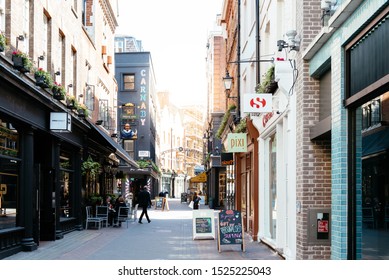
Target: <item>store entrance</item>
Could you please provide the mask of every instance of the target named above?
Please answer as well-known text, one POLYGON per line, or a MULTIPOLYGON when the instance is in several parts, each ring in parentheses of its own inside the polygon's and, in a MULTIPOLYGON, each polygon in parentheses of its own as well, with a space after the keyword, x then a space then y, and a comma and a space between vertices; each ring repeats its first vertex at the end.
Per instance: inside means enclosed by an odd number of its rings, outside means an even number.
POLYGON ((371 259, 375 260, 384 259, 389 259, 389 160, 388 155, 389 141, 389 127, 385 124, 389 123, 389 92, 364 104, 360 109, 362 116, 361 120, 362 132, 362 196, 362 245, 362 259, 371 259))

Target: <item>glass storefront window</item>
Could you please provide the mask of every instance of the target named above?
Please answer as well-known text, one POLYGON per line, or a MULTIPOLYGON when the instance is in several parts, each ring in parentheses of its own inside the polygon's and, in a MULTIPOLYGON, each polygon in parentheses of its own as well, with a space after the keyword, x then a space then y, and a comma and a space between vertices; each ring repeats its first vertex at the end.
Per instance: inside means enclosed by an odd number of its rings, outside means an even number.
POLYGON ((72 216, 72 203, 71 196, 73 188, 72 189, 73 183, 73 172, 71 158, 69 154, 61 150, 60 163, 60 181, 61 185, 60 190, 60 218, 67 218, 72 216))
POLYGON ((357 139, 361 139, 362 154, 361 185, 362 192, 361 202, 362 230, 362 259, 388 259, 387 247, 389 249, 389 172, 388 150, 389 146, 389 129, 385 124, 389 122, 389 92, 361 106, 357 111, 357 125, 360 129, 361 133, 357 135, 357 139))
POLYGON ((19 159, 16 158, 19 156, 19 136, 17 131, 12 124, 0 119, 0 229, 11 228, 16 226, 17 204, 17 197, 19 185, 19 159))
POLYGON ((17 197, 19 182, 18 169, 19 163, 15 160, 0 157, 0 229, 10 228, 16 226, 17 204, 17 197))
POLYGON ((269 172, 270 172, 269 176, 270 190, 270 230, 271 236, 274 240, 276 237, 277 213, 277 157, 277 143, 276 134, 270 137, 269 146, 269 164, 270 168, 269 172))

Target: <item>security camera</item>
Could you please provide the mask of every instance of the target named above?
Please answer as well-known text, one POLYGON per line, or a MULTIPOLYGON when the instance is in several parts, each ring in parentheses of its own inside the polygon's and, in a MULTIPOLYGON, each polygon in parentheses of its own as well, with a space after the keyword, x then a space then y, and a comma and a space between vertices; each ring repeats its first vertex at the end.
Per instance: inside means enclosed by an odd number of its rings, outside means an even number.
POLYGON ((297 35, 297 31, 295 30, 290 30, 286 32, 285 36, 287 37, 288 41, 288 45, 291 51, 292 50, 299 51, 301 38, 297 35))
POLYGON ((279 52, 282 51, 283 48, 286 47, 287 47, 287 45, 285 41, 283 40, 278 40, 277 43, 278 50, 279 52))
POLYGON ((321 0, 321 9, 328 12, 329 10, 330 12, 331 8, 337 4, 337 0, 321 0))

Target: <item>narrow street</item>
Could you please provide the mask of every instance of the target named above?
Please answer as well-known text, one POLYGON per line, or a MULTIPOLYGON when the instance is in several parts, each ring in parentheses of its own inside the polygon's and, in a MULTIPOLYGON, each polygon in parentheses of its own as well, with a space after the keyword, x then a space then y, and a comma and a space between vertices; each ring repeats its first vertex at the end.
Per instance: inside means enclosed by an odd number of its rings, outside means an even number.
MULTIPOLYGON (((62 240, 41 242, 37 250, 30 252, 21 252, 5 259, 6 260, 283 260, 280 256, 264 244, 252 241, 246 233, 245 238, 246 251, 242 253, 240 245, 223 245, 220 254, 217 248, 217 237, 213 240, 193 240, 192 225, 192 210, 184 203, 180 203, 180 199, 169 199, 169 211, 156 210, 153 208, 149 210, 150 224, 143 217, 143 224, 133 221, 129 222, 127 227, 126 222, 119 228, 111 227, 98 229, 91 229, 69 233, 62 240)), ((138 210, 138 217, 142 212, 138 210)), ((214 215, 217 217, 217 210, 214 215)))

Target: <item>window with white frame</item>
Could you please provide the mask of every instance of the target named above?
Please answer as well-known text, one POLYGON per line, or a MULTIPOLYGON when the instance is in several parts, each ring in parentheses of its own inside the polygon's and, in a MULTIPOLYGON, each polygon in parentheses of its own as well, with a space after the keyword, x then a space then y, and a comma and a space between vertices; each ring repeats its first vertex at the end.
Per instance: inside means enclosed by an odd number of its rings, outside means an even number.
POLYGON ((5 29, 5 0, 0 0, 0 33, 1 31, 4 35, 5 29))

